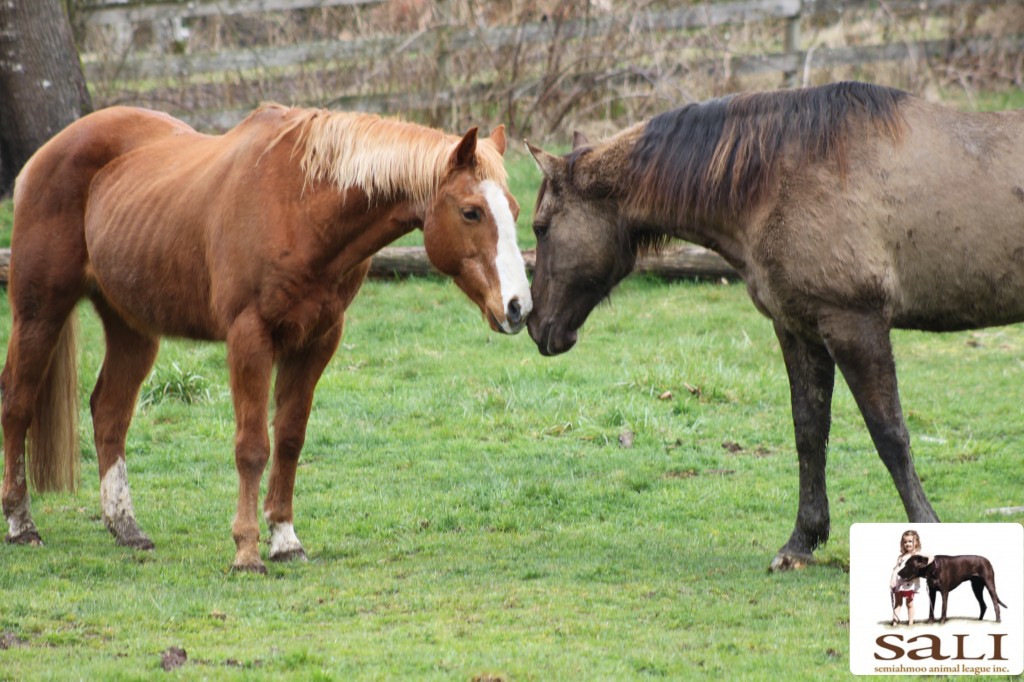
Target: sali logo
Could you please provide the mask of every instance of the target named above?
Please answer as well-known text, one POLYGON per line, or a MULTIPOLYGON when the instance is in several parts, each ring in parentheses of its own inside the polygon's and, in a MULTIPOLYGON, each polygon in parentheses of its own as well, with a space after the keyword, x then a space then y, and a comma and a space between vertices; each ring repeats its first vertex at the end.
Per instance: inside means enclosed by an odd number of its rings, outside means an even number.
POLYGON ((1024 672, 1024 527, 1016 523, 984 524, 855 524, 851 529, 850 578, 850 665, 852 673, 867 675, 982 675, 1016 675, 1024 672))

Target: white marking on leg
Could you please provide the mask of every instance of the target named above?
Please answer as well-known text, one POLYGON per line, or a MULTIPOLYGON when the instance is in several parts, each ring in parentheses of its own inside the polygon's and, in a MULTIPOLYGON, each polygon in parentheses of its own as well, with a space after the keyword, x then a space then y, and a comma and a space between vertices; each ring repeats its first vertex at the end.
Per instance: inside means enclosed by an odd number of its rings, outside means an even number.
MULTIPOLYGON (((36 529, 30 513, 30 496, 27 487, 21 500, 15 505, 4 505, 4 511, 9 529, 9 537, 15 538, 27 532, 35 533, 36 529)), ((26 480, 25 473, 25 455, 21 454, 16 460, 14 467, 15 472, 14 477, 15 486, 19 488, 25 485, 26 480)))
POLYGON ((119 458, 114 466, 109 469, 101 481, 100 490, 103 519, 108 528, 117 534, 117 530, 124 528, 125 521, 129 518, 131 523, 135 525, 134 511, 127 478, 126 466, 124 458, 119 458))
MULTIPOLYGON (((521 314, 524 320, 532 309, 532 298, 526 273, 524 260, 517 244, 515 221, 504 190, 493 180, 486 180, 481 183, 481 190, 495 220, 498 232, 497 253, 495 261, 502 293, 502 302, 505 312, 512 300, 517 298, 521 314)), ((501 325, 506 332, 513 333, 512 327, 505 321, 501 325)))
POLYGON ((30 515, 30 499, 27 490, 20 502, 12 507, 5 508, 9 530, 9 537, 15 538, 27 532, 31 533, 37 531, 30 515))
POLYGON ((270 557, 280 556, 294 552, 300 553, 304 552, 302 545, 294 531, 293 524, 289 522, 277 523, 273 523, 268 520, 268 524, 270 531, 270 557))

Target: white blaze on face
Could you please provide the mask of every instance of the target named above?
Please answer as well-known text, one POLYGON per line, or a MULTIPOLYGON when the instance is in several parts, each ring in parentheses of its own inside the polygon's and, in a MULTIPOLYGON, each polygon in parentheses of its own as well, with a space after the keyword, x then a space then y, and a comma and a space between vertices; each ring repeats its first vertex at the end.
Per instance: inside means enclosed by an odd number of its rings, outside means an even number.
MULTIPOLYGON (((503 310, 507 311, 510 302, 517 298, 521 314, 524 320, 532 309, 532 299, 525 269, 525 264, 517 243, 515 221, 504 190, 493 180, 486 180, 481 183, 481 190, 497 226, 498 236, 495 264, 501 286, 503 310)), ((504 331, 512 333, 511 327, 506 320, 502 325, 504 331)))

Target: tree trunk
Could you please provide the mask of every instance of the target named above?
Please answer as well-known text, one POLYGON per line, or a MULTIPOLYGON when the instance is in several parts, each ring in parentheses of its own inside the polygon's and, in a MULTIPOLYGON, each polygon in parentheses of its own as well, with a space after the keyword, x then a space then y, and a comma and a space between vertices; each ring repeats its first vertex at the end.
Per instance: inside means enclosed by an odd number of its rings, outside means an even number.
POLYGON ((47 140, 77 118, 91 110, 91 102, 85 83, 70 24, 60 0, 0 0, 0 196, 9 191, 15 177, 29 157, 47 140))

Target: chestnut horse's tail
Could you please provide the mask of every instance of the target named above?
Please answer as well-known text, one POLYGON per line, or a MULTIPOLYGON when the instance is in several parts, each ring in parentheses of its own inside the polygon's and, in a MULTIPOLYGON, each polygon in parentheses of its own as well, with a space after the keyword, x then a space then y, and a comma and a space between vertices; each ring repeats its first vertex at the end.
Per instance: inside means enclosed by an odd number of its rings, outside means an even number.
POLYGON ((77 312, 73 309, 65 321, 54 350, 49 369, 43 378, 35 406, 34 416, 28 431, 27 450, 27 464, 32 485, 39 491, 72 491, 78 486, 80 451, 78 436, 77 312))

